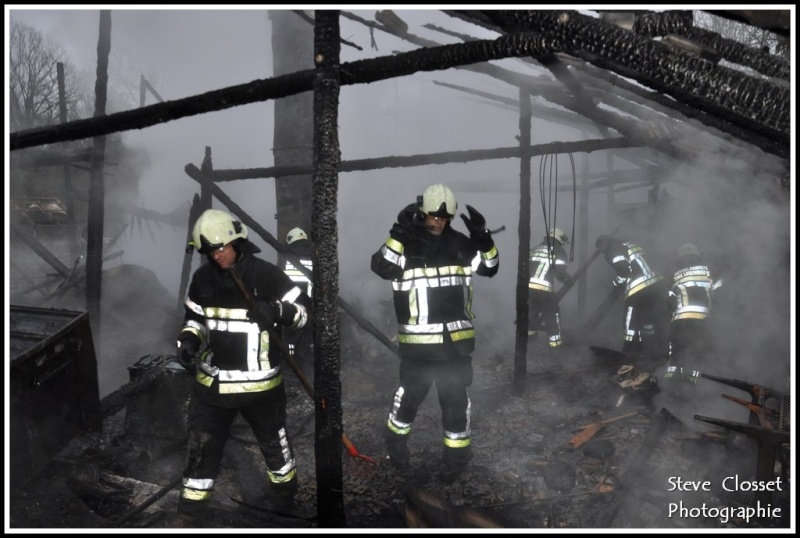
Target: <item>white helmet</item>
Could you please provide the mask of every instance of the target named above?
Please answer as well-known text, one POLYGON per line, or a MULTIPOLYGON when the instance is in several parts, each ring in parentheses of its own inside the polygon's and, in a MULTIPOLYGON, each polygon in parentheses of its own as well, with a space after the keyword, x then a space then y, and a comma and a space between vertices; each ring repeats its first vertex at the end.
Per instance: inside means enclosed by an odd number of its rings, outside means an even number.
POLYGON ((549 231, 548 236, 558 241, 563 245, 569 244, 569 237, 565 232, 558 228, 554 228, 549 231))
POLYGON ((427 215, 452 218, 456 215, 457 203, 456 198, 452 190, 444 185, 440 183, 431 186, 426 189, 422 196, 421 211, 427 215))
POLYGON ((304 230, 298 227, 296 227, 289 231, 286 237, 286 242, 288 246, 295 242, 301 240, 306 240, 308 239, 307 235, 304 230))
POLYGON ((192 236, 194 246, 201 254, 208 254, 215 249, 226 245, 237 239, 247 239, 247 228, 239 221, 226 212, 214 209, 208 209, 201 214, 194 226, 192 236))
POLYGON ((690 255, 696 256, 698 258, 702 258, 700 250, 696 245, 689 243, 680 246, 677 253, 677 258, 690 255))

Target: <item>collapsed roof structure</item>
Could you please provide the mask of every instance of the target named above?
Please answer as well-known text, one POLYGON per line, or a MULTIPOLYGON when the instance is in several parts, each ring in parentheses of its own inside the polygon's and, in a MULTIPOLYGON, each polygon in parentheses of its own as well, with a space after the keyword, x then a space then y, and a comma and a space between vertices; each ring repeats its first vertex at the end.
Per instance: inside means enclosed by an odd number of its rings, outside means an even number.
MULTIPOLYGON (((647 188, 657 187, 674 161, 692 160, 709 151, 735 162, 756 154, 764 165, 756 181, 777 182, 789 190, 792 122, 789 61, 769 51, 756 50, 694 26, 692 11, 596 12, 596 16, 572 10, 533 11, 521 10, 458 10, 444 13, 497 33, 497 39, 477 39, 467 35, 456 35, 459 43, 442 44, 413 35, 400 17, 389 11, 378 12, 373 22, 348 12, 316 12, 317 70, 306 70, 104 116, 9 134, 12 159, 19 150, 135 129, 250 103, 275 100, 313 90, 321 105, 315 112, 315 163, 310 169, 260 169, 212 171, 208 175, 214 182, 295 174, 299 171, 314 171, 316 190, 328 204, 315 208, 319 256, 334 263, 318 265, 318 278, 331 283, 332 294, 323 297, 324 306, 315 313, 327 324, 338 316, 337 273, 325 267, 337 267, 335 231, 336 173, 392 166, 470 161, 503 156, 528 161, 536 155, 635 147, 650 148, 653 154, 632 157, 637 170, 605 175, 591 186, 611 188, 624 182, 647 188), (522 127, 518 147, 345 161, 339 161, 335 127, 338 86, 364 84, 424 71, 437 71, 453 67, 486 74, 517 89, 519 98, 510 102, 504 97, 453 85, 451 89, 502 105, 516 107, 529 131, 531 116, 565 123, 596 126, 604 134, 603 138, 532 146, 522 127), (410 52, 339 64, 339 16, 391 34, 420 47, 410 52), (507 58, 520 58, 532 68, 512 71, 490 62, 507 58), (531 103, 532 96, 539 96, 549 104, 531 103)), ((328 447, 338 446, 341 430, 341 404, 336 401, 338 342, 328 340, 322 348, 332 377, 320 381, 327 388, 330 431, 316 442, 328 447)), ((789 11, 715 11, 714 15, 730 18, 789 37, 789 11)), ((520 253, 527 251, 530 239, 528 226, 519 226, 520 253)), ((530 195, 530 167, 527 178, 521 178, 520 193, 530 195)), ((187 173, 203 185, 205 175, 187 165, 187 173)), ((517 349, 517 363, 524 363, 525 346, 517 349)), ((329 496, 336 482, 318 491, 329 496)), ((520 256, 519 274, 525 274, 524 256, 520 256)), ((328 513, 332 521, 338 521, 337 513, 328 513)), ((531 217, 522 211, 521 222, 531 217)), ((518 330, 527 325, 519 319, 518 330)))

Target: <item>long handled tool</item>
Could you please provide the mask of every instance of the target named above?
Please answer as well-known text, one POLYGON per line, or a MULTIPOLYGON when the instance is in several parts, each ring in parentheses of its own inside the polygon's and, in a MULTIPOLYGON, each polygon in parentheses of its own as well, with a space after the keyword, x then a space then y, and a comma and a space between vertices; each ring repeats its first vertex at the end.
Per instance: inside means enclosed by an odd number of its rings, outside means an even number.
POLYGON ((615 417, 587 425, 582 427, 581 431, 569 441, 569 445, 576 449, 592 437, 606 425, 613 422, 636 415, 638 411, 631 411, 631 412, 615 417))
MULTIPOLYGON (((275 343, 293 370, 311 398, 314 400, 314 389, 290 352, 283 341, 279 338, 273 329, 267 328, 270 337, 270 341, 275 343)), ((237 287, 244 297, 251 309, 256 307, 255 301, 238 274, 232 267, 229 272, 237 287)), ((374 459, 360 453, 353 444, 344 432, 341 437, 344 445, 351 457, 358 458, 374 464, 377 463, 374 459)))

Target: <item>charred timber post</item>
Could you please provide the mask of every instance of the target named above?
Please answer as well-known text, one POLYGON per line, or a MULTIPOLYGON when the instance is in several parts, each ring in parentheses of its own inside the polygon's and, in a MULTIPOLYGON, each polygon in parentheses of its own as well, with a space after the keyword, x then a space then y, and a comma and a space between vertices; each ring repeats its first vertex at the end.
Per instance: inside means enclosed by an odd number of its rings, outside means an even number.
POLYGON ((315 352, 315 445, 317 489, 317 516, 320 527, 346 527, 343 491, 343 474, 340 442, 343 438, 340 369, 339 310, 337 303, 339 291, 338 231, 337 227, 338 167, 340 160, 340 151, 338 135, 338 113, 341 69, 339 10, 316 10, 314 32, 314 115, 312 197, 313 195, 312 233, 315 255, 313 278, 314 288, 313 301, 314 305, 313 328, 315 352))
POLYGON ((516 288, 516 316, 514 370, 514 390, 517 395, 523 394, 525 389, 525 379, 527 368, 527 350, 528 338, 527 334, 529 317, 528 298, 528 287, 530 260, 531 183, 531 133, 532 121, 530 92, 521 88, 519 92, 520 107, 519 126, 519 132, 520 152, 524 155, 520 160, 520 173, 519 177, 520 187, 518 231, 519 242, 518 247, 518 262, 516 288))
MULTIPOLYGON (((99 334, 102 329, 102 319, 101 300, 102 290, 103 238, 105 207, 105 193, 104 172, 106 141, 104 134, 96 134, 93 139, 94 150, 90 165, 89 198, 88 210, 85 301, 86 310, 90 313, 96 340, 103 341, 99 334)), ((95 90, 95 104, 94 117, 99 118, 106 115, 108 76, 108 67, 111 44, 111 10, 100 10, 99 36, 97 47, 97 59, 95 90)))
POLYGON ((190 211, 187 229, 187 246, 181 271, 181 275, 179 287, 178 298, 177 311, 182 313, 185 297, 186 289, 187 289, 191 271, 192 253, 192 248, 188 245, 193 239, 193 227, 202 212, 203 208, 201 204, 201 199, 199 194, 195 193, 190 211))
MULTIPOLYGON (((314 279, 313 273, 303 266, 299 258, 279 242, 265 229, 234 202, 214 183, 210 181, 210 188, 213 195, 245 224, 278 252, 295 265, 296 268, 309 278, 314 279)), ((349 315, 364 329, 371 334, 394 354, 399 357, 399 351, 393 342, 384 335, 370 322, 362 316, 343 298, 339 297, 338 302, 343 311, 349 315)), ((199 183, 203 182, 203 174, 195 165, 190 164, 185 167, 186 174, 199 183)))

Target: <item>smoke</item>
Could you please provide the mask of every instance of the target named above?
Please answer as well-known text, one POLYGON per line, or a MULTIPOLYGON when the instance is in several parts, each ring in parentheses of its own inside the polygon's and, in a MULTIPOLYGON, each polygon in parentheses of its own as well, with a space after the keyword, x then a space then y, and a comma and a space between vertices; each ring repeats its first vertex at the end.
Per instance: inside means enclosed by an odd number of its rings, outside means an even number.
MULTIPOLYGON (((644 149, 615 150, 610 174, 605 152, 575 154, 578 183, 585 176, 614 178, 644 161, 657 170, 660 189, 637 188, 616 193, 619 222, 607 211, 606 188, 592 189, 586 211, 573 208, 573 192, 559 190, 556 225, 571 232, 577 253, 592 254, 595 238, 621 224, 617 236, 642 243, 655 267, 670 278, 677 248, 688 241, 699 245, 715 274, 726 277, 714 304, 713 323, 717 353, 702 370, 788 391, 791 375, 793 292, 793 206, 775 179, 787 173, 784 162, 743 145, 738 152, 694 131, 693 122, 685 122, 690 144, 701 142, 695 159, 675 159, 644 149), (572 217, 588 227, 588 238, 572 230, 572 217)), ((476 363, 496 358, 513 363, 516 308, 520 160, 498 159, 459 164, 391 168, 339 174, 338 214, 340 294, 370 319, 384 321, 391 286, 369 271, 370 256, 382 245, 398 212, 431 184, 442 182, 455 191, 460 210, 471 204, 484 215, 490 228, 507 227, 494 236, 502 259, 495 278, 475 277, 476 363)), ((339 134, 342 160, 518 146, 518 110, 434 84, 439 81, 475 88, 516 101, 517 89, 484 75, 451 69, 340 89, 339 134)), ((161 78, 156 89, 165 100, 175 99, 271 76, 270 21, 262 10, 147 10, 112 10, 112 50, 148 59, 161 78)), ((122 134, 124 144, 147 152, 150 165, 141 169, 137 205, 157 212, 187 211, 199 185, 183 172, 187 164, 201 165, 207 147, 211 148, 214 169, 272 167, 273 103, 268 101, 197 116, 122 134)), ((187 229, 161 226, 155 241, 146 233, 124 236, 124 262, 149 268, 177 302, 187 229)), ((92 73, 96 59, 97 10, 14 10, 10 16, 35 25, 64 44, 76 62, 92 73)), ((221 183, 221 189, 276 237, 275 192, 272 178, 221 183)), ((587 270, 584 306, 579 308, 577 287, 561 304, 565 331, 575 330, 609 292, 612 273, 601 257, 587 270)), ((363 49, 342 45, 342 62, 412 50, 416 46, 342 18, 342 37, 363 49)), ((685 418, 698 413, 743 421, 743 410, 719 399, 720 386, 702 379, 693 398, 663 401, 685 418)), ((431 22, 482 38, 490 33, 433 11, 400 12, 414 32, 445 43, 459 40, 420 26, 431 22)), ((592 127, 582 129, 535 117, 531 144, 601 138, 592 127)), ((540 157, 531 159, 531 242, 537 244, 546 233, 539 194, 540 157)), ((594 337, 599 345, 620 349, 623 322, 614 309, 594 337)), ((559 188, 571 185, 571 168, 566 154, 558 156, 559 188)), ((545 71, 526 67, 518 60, 504 60, 496 64, 537 75, 545 71)), ((268 261, 276 258, 273 249, 251 233, 268 261)), ((359 16, 372 20, 373 11, 358 11, 359 16)), ((454 227, 466 231, 456 217, 454 227)), ((578 255, 569 270, 578 269, 578 255)), ((548 105, 537 96, 535 104, 548 105)))

